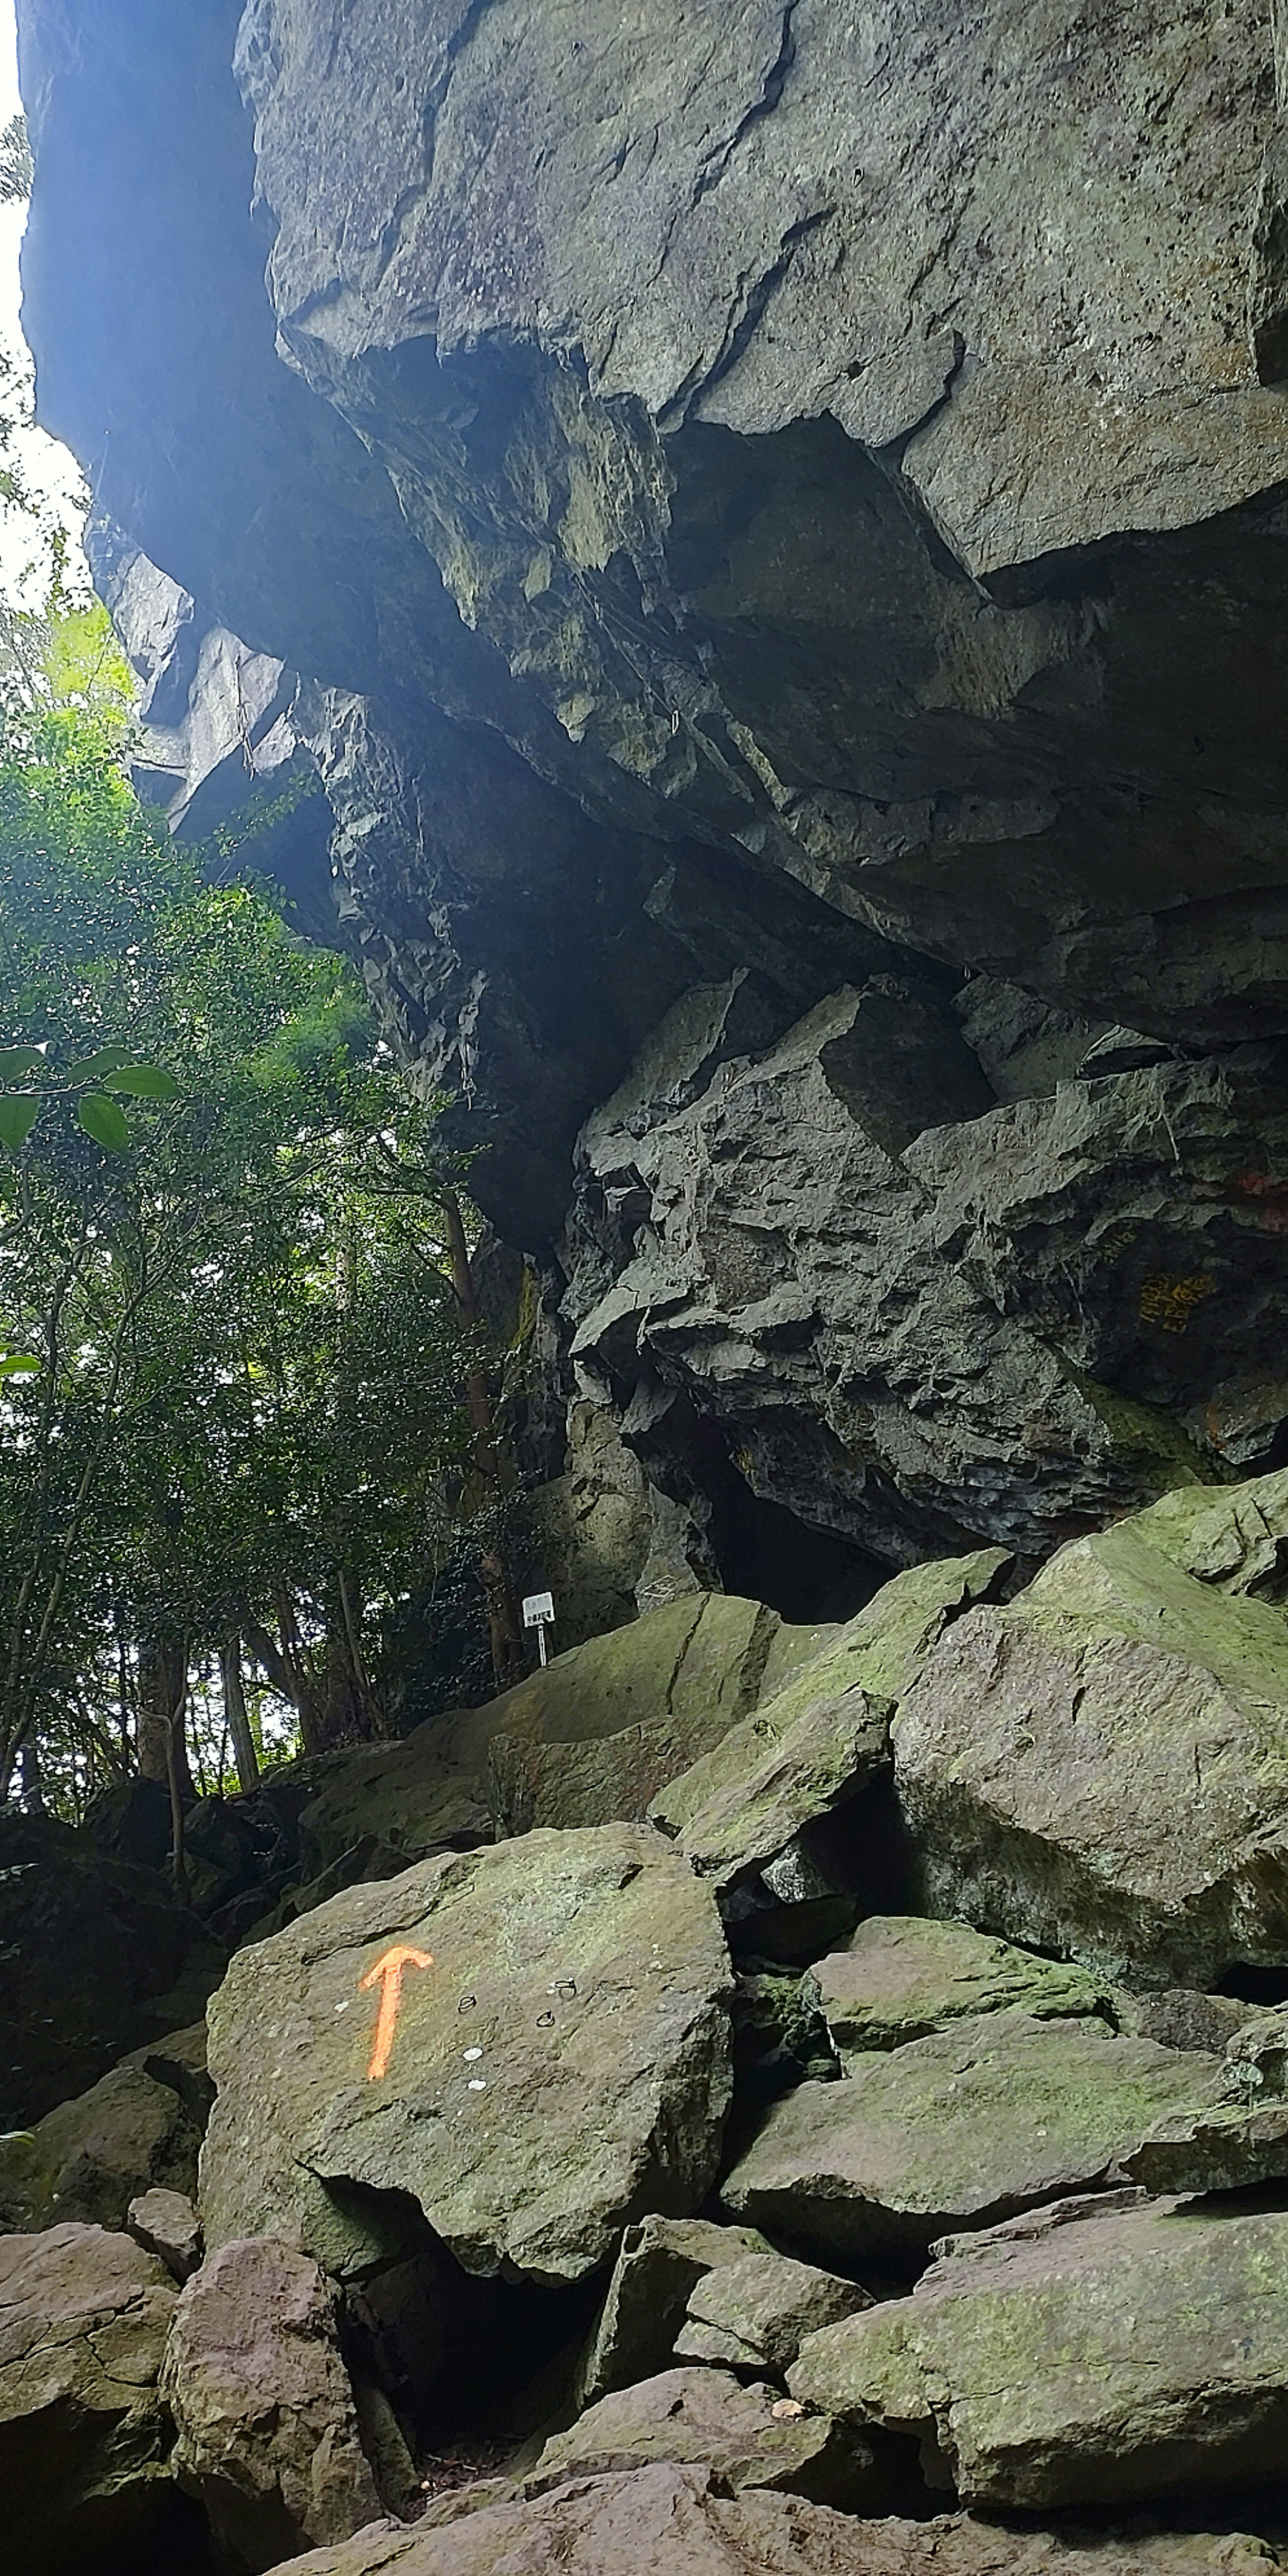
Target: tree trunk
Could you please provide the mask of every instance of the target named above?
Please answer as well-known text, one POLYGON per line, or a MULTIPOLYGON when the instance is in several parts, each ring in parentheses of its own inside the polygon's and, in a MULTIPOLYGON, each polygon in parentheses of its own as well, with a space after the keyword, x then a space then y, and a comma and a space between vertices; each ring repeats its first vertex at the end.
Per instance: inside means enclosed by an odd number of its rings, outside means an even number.
MULTIPOLYGON (((524 1677, 526 1660, 509 1571, 500 1548, 493 1543, 480 1551, 480 1566, 495 1681, 499 1693, 524 1677)), ((467 1409, 472 1428, 475 1465, 485 1494, 492 1503, 500 1499, 500 1481, 493 1412, 484 1369, 475 1361, 467 1370, 465 1388, 467 1409)), ((453 1290, 463 1329, 476 1334, 481 1322, 459 1200, 454 1190, 443 1189, 442 1202, 453 1290)))
POLYGON ((225 1707, 239 1785, 244 1792, 259 1780, 259 1760, 250 1725, 243 1684, 240 1636, 234 1635, 220 1651, 220 1664, 225 1707))
POLYGON ((190 1805, 196 1794, 189 1767, 184 1723, 187 1686, 187 1650, 181 1641, 153 1636, 142 1641, 138 1649, 138 1769, 143 1777, 169 1784, 173 1772, 182 1801, 190 1805))

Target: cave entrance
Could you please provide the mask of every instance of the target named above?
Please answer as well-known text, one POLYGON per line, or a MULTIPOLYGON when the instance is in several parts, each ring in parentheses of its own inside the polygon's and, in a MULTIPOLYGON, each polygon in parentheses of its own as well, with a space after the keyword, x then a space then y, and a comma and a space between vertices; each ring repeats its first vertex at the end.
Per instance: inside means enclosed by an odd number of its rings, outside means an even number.
POLYGON ((711 1505, 707 1534, 723 1585, 728 1592, 761 1601, 793 1625, 804 1625, 849 1619, 890 1579, 891 1568, 838 1533, 811 1527, 785 1507, 756 1495, 728 1456, 705 1467, 703 1481, 711 1505))

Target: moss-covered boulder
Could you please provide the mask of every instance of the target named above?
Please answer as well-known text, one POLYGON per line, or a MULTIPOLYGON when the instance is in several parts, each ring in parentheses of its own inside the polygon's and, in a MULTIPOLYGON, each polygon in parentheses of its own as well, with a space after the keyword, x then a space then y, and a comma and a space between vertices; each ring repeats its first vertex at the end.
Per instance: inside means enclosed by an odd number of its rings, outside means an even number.
POLYGON ((843 2083, 805 2083, 772 2106, 762 2128, 723 2184, 722 2199, 733 2214, 825 2263, 917 2256, 949 2228, 988 2225, 1016 2211, 1104 2181, 1161 2118, 1221 2099, 1222 2061, 1113 2035, 1095 2021, 1041 2021, 1015 2011, 979 2017, 898 2049, 853 2060, 843 2083))
POLYGON ((795 2360, 805 2337, 871 2305, 870 2296, 859 2284, 766 2249, 704 2274, 690 2292, 685 2321, 675 2342, 676 2357, 746 2369, 763 2370, 780 2377, 795 2360))
POLYGON ((896 1577, 857 1615, 778 1681, 780 1685, 654 1800, 651 1816, 678 1844, 697 1871, 720 1890, 729 1889, 773 1860, 801 1829, 852 1797, 887 1768, 892 1707, 947 1624, 990 1590, 1009 1560, 1004 1550, 991 1549, 963 1558, 919 1566, 896 1577))
POLYGON ((920 2437, 931 2478, 981 2507, 1031 2508, 1133 2502, 1179 2488, 1213 2488, 1281 2473, 1288 2408, 1288 2214, 1219 2202, 1185 2206, 1129 2194, 1046 2213, 949 2248, 911 2296, 828 2328, 806 2341, 789 2382, 802 2402, 920 2437))
MULTIPOLYGON (((202 2126, 194 2093, 169 2080, 170 2060, 165 2054, 145 2049, 131 2055, 85 2092, 51 2111, 30 2130, 0 2139, 0 2228, 35 2231, 73 2220, 118 2230, 124 2226, 131 2200, 154 2187, 190 2194, 195 2190, 202 2126)), ((204 2027, 180 2039, 193 2055, 204 2054, 204 2027)))
POLYGON ((565 1828, 642 1817, 658 1788, 713 1745, 817 1642, 817 1630, 790 1628, 772 1611, 735 1595, 692 1593, 572 1649, 483 1707, 437 1715, 396 1745, 370 1746, 333 1759, 300 1821, 305 1872, 385 1876, 443 1848, 460 1848, 535 1824, 565 1828))
POLYGON ((729 2092, 728 1957, 714 1901, 677 1854, 650 1831, 621 1824, 578 1833, 540 1832, 491 1848, 429 1861, 391 1881, 352 1889, 236 1959, 210 2010, 210 2063, 220 2091, 202 2159, 202 2205, 210 2244, 300 2226, 308 2250, 333 2271, 361 2268, 397 2194, 409 2196, 467 2271, 517 2273, 550 2283, 580 2278, 608 2259, 626 2222, 650 2209, 684 2217, 698 2208, 714 2175, 729 2092))
POLYGON ((1185 1486, 1144 1512, 1064 1547, 1012 1604, 978 1607, 945 1633, 902 1699, 893 1732, 899 1796, 918 1849, 926 1908, 1070 1956, 1134 1985, 1213 1985, 1234 1963, 1288 1965, 1288 1619, 1279 1567, 1288 1543, 1288 1471, 1224 1490, 1185 1486))
POLYGON ((1040 2020, 1094 2013, 1108 2003, 1104 1985, 1079 1967, 1051 1961, 975 1931, 965 1924, 923 1918, 873 1916, 862 1922, 844 1948, 823 1958, 811 1972, 831 2038, 843 2056, 899 2047, 959 2020, 996 2010, 1019 2009, 1040 2020))

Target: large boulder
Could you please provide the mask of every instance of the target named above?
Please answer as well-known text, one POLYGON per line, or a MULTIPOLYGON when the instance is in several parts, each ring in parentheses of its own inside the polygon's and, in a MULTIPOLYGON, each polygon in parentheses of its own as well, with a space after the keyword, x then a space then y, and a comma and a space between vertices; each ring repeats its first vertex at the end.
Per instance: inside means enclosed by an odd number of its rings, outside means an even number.
POLYGON ((224 1966, 224 1954, 154 1870, 105 1858, 87 1835, 7 1806, 0 1814, 0 1956, 4 1957, 7 2001, 0 2061, 0 2130, 29 2126, 56 2105, 85 2090, 131 2049, 196 2022, 224 1966))
POLYGON ((893 1578, 860 1613, 779 1680, 779 1686, 653 1800, 652 1819, 673 1836, 699 1874, 724 1891, 773 1860, 801 1829, 845 1802, 886 1769, 889 1756, 889 1719, 894 1702, 948 1623, 991 1590, 1008 1561, 1004 1550, 983 1550, 968 1558, 919 1566, 893 1578))
POLYGON ((991 2508, 1118 2504, 1181 2488, 1218 2488, 1280 2473, 1288 2414, 1288 2308, 1283 2293, 1288 2213, 1217 2202, 1189 2205, 1127 2193, 1058 2208, 948 2247, 911 2296, 826 2329, 806 2343, 789 2381, 801 2401, 920 2436, 927 2474, 968 2501, 991 2508))
POLYGON ((1100 2183, 1165 2115, 1221 2100, 1222 2061, 1112 2034, 1095 2021, 1041 2021, 1017 2011, 981 2016, 895 2050, 853 2059, 841 2083, 806 2082, 773 2104, 763 2126, 721 2186, 724 2203, 734 2214, 818 2258, 849 2264, 921 2255, 934 2238, 957 2226, 985 2227, 1019 2210, 1100 2183))
POLYGON ((257 2576, 288 2552, 347 2537, 379 2513, 379 2499, 361 2445, 354 2399, 339 2348, 335 2295, 313 2262, 279 2238, 228 2242, 218 2250, 184 2289, 172 2322, 161 2385, 178 2433, 172 2464, 183 2483, 202 2502, 221 2547, 234 2567, 257 2576))
POLYGON ((35 2567, 127 2537, 145 2525, 167 2479, 172 2428, 157 2391, 163 2348, 178 2293, 166 2268, 127 2236, 69 2222, 36 2236, 0 2237, 0 2534, 10 2566, 35 2567))
POLYGON ((202 2195, 209 2242, 301 2225, 308 2249, 331 2269, 351 2269, 374 2194, 408 2194, 467 2271, 517 2273, 550 2282, 578 2279, 608 2258, 624 2223, 651 2210, 685 2217, 699 2206, 714 2175, 729 2090, 728 1958, 713 1898, 657 1835, 625 1824, 574 1833, 539 1832, 486 1850, 434 1859, 394 1880, 349 1890, 262 1945, 240 1952, 211 2008, 210 2060, 220 2091, 202 2159, 202 2195))
POLYGON ((1134 1984, 1213 1984, 1236 1963, 1288 1966, 1288 1622, 1279 1567, 1288 1533, 1288 1470, 1223 1490, 1182 1488, 1144 1512, 1063 1548, 1013 1603, 978 1607, 942 1637, 902 1701, 893 1733, 900 1800, 918 1847, 926 1908, 1074 1957, 1134 1984))
POLYGON ((155 2187, 192 2195, 205 2116, 199 2091, 204 2065, 204 2025, 164 2043, 136 2051, 84 2093, 48 2112, 31 2130, 0 2138, 0 2226, 31 2231, 74 2219, 110 2229, 123 2228, 131 2200, 155 2187))
MULTIPOLYGON (((420 2530, 401 2530, 387 2521, 337 2549, 316 2551, 279 2569, 276 2576, 510 2576, 557 2567, 571 2576, 706 2576, 880 2576, 921 2576, 928 2563, 942 2576, 1065 2576, 1071 2557, 1066 2535, 1004 2528, 963 2517, 866 2521, 803 2500, 749 2487, 730 2499, 709 2470, 667 2466, 573 2482, 538 2500, 494 2502, 443 2529, 432 2510, 420 2530)), ((1127 2534, 1079 2532, 1075 2564, 1089 2576, 1264 2576, 1277 2559, 1265 2541, 1244 2533, 1160 2532, 1152 2528, 1127 2534)))
POLYGON ((1077 1966, 1060 1964, 974 1931, 967 1925, 924 1918, 871 1916, 860 1924, 844 1948, 821 1959, 810 1972, 832 2040, 843 2056, 899 2047, 959 2020, 998 2010, 1018 2009, 1039 2020, 1093 2014, 1107 2004, 1103 1985, 1077 1966))

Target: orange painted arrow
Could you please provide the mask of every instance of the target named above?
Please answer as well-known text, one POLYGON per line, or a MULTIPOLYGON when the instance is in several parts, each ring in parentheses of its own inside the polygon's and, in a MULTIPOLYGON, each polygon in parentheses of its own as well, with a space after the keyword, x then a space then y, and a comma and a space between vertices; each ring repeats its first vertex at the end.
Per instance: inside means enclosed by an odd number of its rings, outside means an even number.
POLYGON ((381 1985, 381 1995, 367 2080, 380 2080, 387 2070, 398 2018, 404 1972, 410 1965, 423 1970, 433 1965, 432 1955, 410 1946, 395 1946, 385 1953, 359 1981, 359 1992, 381 1985))

